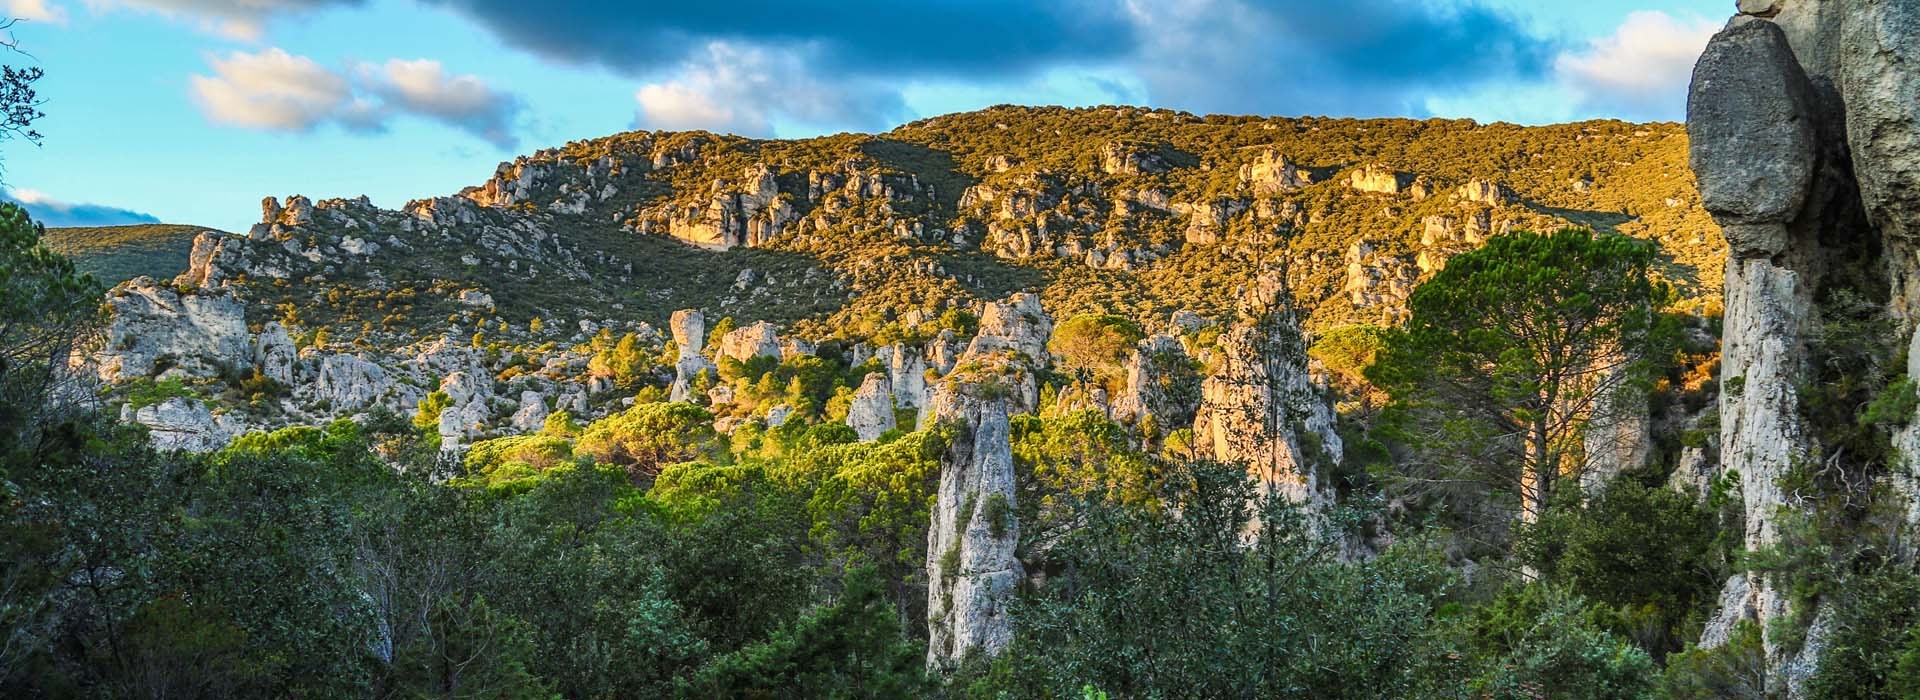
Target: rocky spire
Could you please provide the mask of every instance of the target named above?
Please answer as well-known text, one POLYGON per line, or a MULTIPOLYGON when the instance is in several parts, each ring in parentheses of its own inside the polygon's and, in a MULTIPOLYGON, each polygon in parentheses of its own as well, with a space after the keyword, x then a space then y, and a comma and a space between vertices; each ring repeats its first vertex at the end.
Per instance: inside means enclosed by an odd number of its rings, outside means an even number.
POLYGON ((677 402, 691 400, 690 382, 703 370, 710 370, 714 366, 701 354, 705 338, 704 317, 700 311, 693 309, 684 309, 673 313, 670 320, 670 328, 678 353, 675 369, 675 378, 670 390, 670 400, 677 402))
MULTIPOLYGON (((1808 424, 1802 396, 1821 360, 1809 344, 1824 312, 1816 301, 1841 291, 1879 304, 1904 332, 1913 333, 1920 278, 1914 235, 1920 231, 1920 129, 1912 116, 1920 98, 1920 8, 1911 3, 1870 0, 1771 0, 1739 3, 1742 14, 1711 40, 1694 71, 1688 117, 1691 157, 1704 205, 1721 225, 1728 242, 1720 399, 1722 465, 1739 473, 1749 550, 1781 545, 1783 517, 1804 506, 1784 493, 1779 480, 1797 465, 1845 457, 1819 442, 1820 426, 1808 424)), ((1747 617, 1759 621, 1768 660, 1768 696, 1801 697, 1823 646, 1829 615, 1817 598, 1811 610, 1796 610, 1772 574, 1744 571, 1727 582, 1700 646, 1723 644, 1734 622, 1747 617), (1811 621, 1804 634, 1776 620, 1811 621)), ((1894 438, 1892 485, 1913 484, 1911 466, 1920 451, 1920 433, 1911 427, 1894 438)), ((1912 491, 1906 492, 1909 513, 1920 512, 1912 491)), ((1920 367, 1910 352, 1909 376, 1920 367)))
POLYGON ((990 658, 1004 649, 1013 636, 1007 608, 1024 573, 1015 553, 1020 527, 1014 514, 1015 494, 1014 465, 1010 447, 1008 391, 998 383, 1005 380, 991 371, 950 377, 935 389, 930 408, 933 421, 955 431, 941 461, 940 479, 930 525, 928 555, 929 669, 948 672, 971 652, 990 658))
POLYGON ((1339 461, 1342 449, 1332 413, 1309 377, 1305 342, 1294 316, 1283 272, 1269 270, 1241 294, 1238 323, 1220 337, 1213 373, 1202 382, 1200 406, 1194 424, 1195 447, 1200 456, 1244 465, 1256 476, 1265 492, 1280 494, 1299 504, 1318 501, 1317 464, 1339 461))

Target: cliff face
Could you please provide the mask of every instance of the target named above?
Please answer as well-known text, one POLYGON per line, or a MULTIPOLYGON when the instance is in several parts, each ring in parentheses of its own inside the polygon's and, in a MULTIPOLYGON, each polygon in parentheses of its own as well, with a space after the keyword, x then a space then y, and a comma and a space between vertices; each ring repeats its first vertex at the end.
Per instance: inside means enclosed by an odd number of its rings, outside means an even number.
MULTIPOLYGON (((1837 338, 1833 329, 1847 322, 1886 322, 1899 334, 1886 356, 1917 343, 1915 290, 1920 274, 1915 235, 1920 232, 1920 53, 1920 8, 1911 3, 1874 0, 1778 0, 1741 3, 1742 13, 1712 40, 1695 70, 1688 117, 1692 161, 1705 207, 1723 227, 1728 245, 1722 371, 1720 450, 1725 472, 1737 472, 1744 509, 1746 548, 1764 552, 1784 545, 1792 524, 1810 519, 1821 498, 1805 489, 1836 489, 1868 479, 1891 484, 1908 514, 1915 513, 1912 466, 1920 455, 1920 436, 1909 419, 1882 460, 1847 448, 1837 424, 1857 417, 1827 415, 1807 392, 1832 390, 1834 367, 1862 374, 1920 373, 1920 353, 1907 352, 1905 367, 1849 366, 1847 359, 1860 345, 1871 358, 1873 337, 1837 338)), ((1826 626, 1822 601, 1797 611, 1777 575, 1745 571, 1728 582, 1703 646, 1721 644, 1735 620, 1755 618, 1764 630, 1771 692, 1797 698, 1818 659, 1826 626), (1802 628, 1782 631, 1785 618, 1802 628)))

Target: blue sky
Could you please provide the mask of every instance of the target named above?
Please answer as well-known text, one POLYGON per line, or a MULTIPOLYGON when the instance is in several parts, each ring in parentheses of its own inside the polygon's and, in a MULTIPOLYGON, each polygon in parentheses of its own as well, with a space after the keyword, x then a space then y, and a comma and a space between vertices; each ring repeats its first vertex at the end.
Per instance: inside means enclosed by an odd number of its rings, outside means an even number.
POLYGON ((700 129, 779 137, 884 130, 910 119, 998 104, 1141 104, 1206 113, 1361 116, 1437 116, 1542 123, 1601 117, 1651 121, 1680 119, 1687 73, 1705 39, 1733 9, 1731 0, 1613 0, 1597 3, 1526 0, 1018 0, 734 0, 728 3, 487 0, 0 0, 20 22, 11 31, 26 54, 7 57, 8 64, 41 66, 42 144, 0 143, 0 183, 49 224, 100 224, 158 220, 245 230, 264 195, 368 196, 388 208, 481 182, 501 160, 542 147, 634 128, 700 129))

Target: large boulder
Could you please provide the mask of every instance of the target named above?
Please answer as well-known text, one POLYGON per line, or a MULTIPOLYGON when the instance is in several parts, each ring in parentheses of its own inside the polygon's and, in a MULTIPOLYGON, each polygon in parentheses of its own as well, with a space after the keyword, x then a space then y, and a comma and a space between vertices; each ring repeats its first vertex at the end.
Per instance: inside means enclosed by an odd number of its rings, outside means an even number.
POLYGON ((1781 28, 1770 22, 1738 23, 1715 35, 1696 64, 1689 99, 1690 158, 1705 208, 1721 223, 1735 255, 1774 255, 1787 245, 1785 225, 1797 217, 1810 189, 1815 162, 1811 86, 1781 28))
POLYGON ((716 351, 716 357, 727 357, 744 363, 758 357, 771 357, 777 359, 782 357, 782 348, 776 327, 766 321, 760 321, 732 331, 723 336, 716 351))
POLYGON ((392 380, 381 366, 360 356, 348 354, 332 354, 321 358, 314 388, 315 398, 326 403, 333 412, 350 412, 372 405, 385 395, 392 386, 392 380))
POLYGON ((1043 308, 1039 296, 1031 293, 1017 293, 1004 301, 987 303, 980 319, 978 333, 966 349, 962 361, 1004 351, 1015 352, 1036 367, 1048 367, 1049 356, 1046 345, 1052 334, 1052 321, 1043 308))
POLYGON ((254 357, 256 365, 262 375, 283 385, 291 385, 295 380, 295 366, 298 360, 297 350, 286 328, 277 321, 267 323, 256 339, 254 357))
POLYGON ((213 377, 234 369, 254 366, 254 349, 245 324, 245 306, 240 298, 228 290, 199 290, 183 294, 143 276, 121 285, 108 293, 106 301, 111 313, 103 348, 96 356, 100 378, 113 381, 147 377, 163 372, 195 377, 213 377))
POLYGON ((143 407, 134 412, 132 420, 148 428, 150 441, 156 449, 195 452, 206 452, 224 447, 236 434, 244 432, 244 428, 225 418, 214 416, 203 402, 197 399, 182 397, 173 397, 159 403, 143 407))

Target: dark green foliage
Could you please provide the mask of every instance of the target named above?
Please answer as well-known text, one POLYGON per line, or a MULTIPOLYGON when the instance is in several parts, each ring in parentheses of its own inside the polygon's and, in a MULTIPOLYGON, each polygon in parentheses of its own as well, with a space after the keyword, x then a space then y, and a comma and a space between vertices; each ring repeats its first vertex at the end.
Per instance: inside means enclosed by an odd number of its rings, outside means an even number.
POLYGON ((1337 547, 1310 534, 1301 513, 1277 503, 1257 514, 1247 509, 1253 488, 1239 468, 1196 464, 1157 495, 1181 512, 1121 507, 1103 499, 1084 502, 1085 526, 1066 535, 1047 555, 1054 564, 1047 586, 1022 602, 1014 614, 1017 643, 1005 659, 970 682, 979 696, 997 692, 1017 697, 1078 697, 1086 684, 1121 697, 1236 697, 1367 698, 1418 696, 1456 686, 1431 626, 1433 609, 1446 582, 1444 571, 1412 549, 1363 563, 1338 562, 1337 547), (1244 547, 1249 519, 1258 515, 1258 536, 1244 547))
POLYGON ((1736 626, 1726 644, 1714 649, 1691 649, 1668 657, 1662 679, 1662 688, 1667 697, 1676 700, 1723 700, 1727 699, 1760 700, 1765 698, 1766 665, 1760 626, 1752 621, 1743 621, 1736 626))
POLYGON ((1621 700, 1653 698, 1656 665, 1648 655, 1628 641, 1608 633, 1600 612, 1588 607, 1580 597, 1547 585, 1530 584, 1510 588, 1459 621, 1458 633, 1464 633, 1464 662, 1475 671, 1471 686, 1476 696, 1506 699, 1545 698, 1555 700, 1621 700))
POLYGON ((882 582, 872 569, 852 571, 836 599, 810 610, 774 631, 765 639, 716 658, 678 689, 681 696, 693 698, 743 697, 788 698, 847 698, 912 697, 932 690, 922 670, 924 654, 922 648, 905 637, 899 620, 884 598, 882 582))
POLYGON ((1717 514, 1695 503, 1692 495, 1677 493, 1662 486, 1647 486, 1628 475, 1616 479, 1603 493, 1584 503, 1577 489, 1570 489, 1535 523, 1521 530, 1519 552, 1543 577, 1611 610, 1608 628, 1633 640, 1657 658, 1678 650, 1698 636, 1698 625, 1708 614, 1729 568, 1726 553, 1718 550, 1717 514))
POLYGON ((1452 258, 1446 268, 1414 290, 1408 304, 1413 315, 1404 329, 1392 331, 1366 377, 1393 396, 1386 433, 1417 451, 1419 470, 1406 483, 1419 488, 1431 483, 1477 486, 1484 493, 1440 493, 1446 500, 1494 496, 1537 514, 1549 501, 1564 472, 1581 473, 1578 433, 1589 419, 1614 412, 1622 402, 1640 400, 1646 384, 1665 366, 1678 326, 1660 311, 1673 298, 1669 287, 1651 277, 1659 249, 1643 240, 1565 228, 1546 236, 1520 232, 1493 237, 1482 249, 1452 258))

